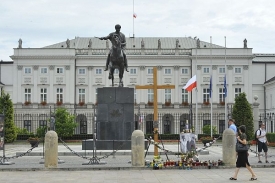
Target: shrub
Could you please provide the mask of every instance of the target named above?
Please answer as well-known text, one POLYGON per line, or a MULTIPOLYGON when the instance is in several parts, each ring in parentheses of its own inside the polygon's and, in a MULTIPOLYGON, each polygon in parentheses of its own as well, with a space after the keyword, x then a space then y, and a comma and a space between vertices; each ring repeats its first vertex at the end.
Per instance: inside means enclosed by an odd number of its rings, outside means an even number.
MULTIPOLYGON (((211 125, 206 125, 204 126, 203 126, 202 130, 204 134, 210 135, 211 133, 211 125)), ((212 124, 212 134, 217 134, 216 126, 213 126, 212 124)))

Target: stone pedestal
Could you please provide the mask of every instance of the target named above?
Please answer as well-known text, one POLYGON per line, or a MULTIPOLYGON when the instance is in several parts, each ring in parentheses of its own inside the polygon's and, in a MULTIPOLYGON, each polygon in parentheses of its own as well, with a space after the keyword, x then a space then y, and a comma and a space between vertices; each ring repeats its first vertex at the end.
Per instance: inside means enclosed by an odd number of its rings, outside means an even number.
POLYGON ((137 167, 144 167, 145 160, 144 159, 144 133, 140 130, 136 130, 132 133, 131 144, 131 148, 132 152, 131 157, 132 166, 137 167))
POLYGON ((225 129, 223 133, 222 148, 223 146, 223 162, 228 166, 235 166, 236 164, 236 153, 235 149, 236 143, 236 136, 235 132, 231 129, 227 128, 229 129, 225 129))
POLYGON ((47 168, 57 168, 58 162, 58 137, 56 132, 54 131, 48 131, 45 136, 45 161, 44 166, 47 168))
POLYGON ((96 124, 97 126, 96 130, 97 138, 96 145, 96 149, 101 150, 115 150, 120 147, 120 149, 126 149, 131 150, 131 136, 134 129, 134 88, 120 87, 105 87, 103 88, 98 88, 97 101, 98 102, 97 107, 97 120, 96 124))

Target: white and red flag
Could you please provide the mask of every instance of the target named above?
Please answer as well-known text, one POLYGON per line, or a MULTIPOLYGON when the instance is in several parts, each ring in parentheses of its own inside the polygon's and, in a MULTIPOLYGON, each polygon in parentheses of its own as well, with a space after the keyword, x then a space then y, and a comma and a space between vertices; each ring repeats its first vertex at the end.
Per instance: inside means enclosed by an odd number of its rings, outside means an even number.
POLYGON ((195 74, 187 83, 183 88, 184 89, 188 91, 192 91, 193 88, 196 88, 197 85, 196 76, 195 74))
POLYGON ((135 13, 133 13, 133 17, 136 18, 137 16, 137 14, 135 13))

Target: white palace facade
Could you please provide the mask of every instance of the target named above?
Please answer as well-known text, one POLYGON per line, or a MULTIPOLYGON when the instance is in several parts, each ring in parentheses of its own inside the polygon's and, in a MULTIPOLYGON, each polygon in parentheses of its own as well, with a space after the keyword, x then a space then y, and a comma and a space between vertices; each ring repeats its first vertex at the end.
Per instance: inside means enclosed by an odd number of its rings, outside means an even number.
MULTIPOLYGON (((201 132, 202 126, 210 123, 209 85, 212 74, 212 106, 213 116, 212 121, 220 134, 227 126, 226 118, 230 117, 235 98, 240 92, 245 92, 248 100, 251 105, 255 102, 259 102, 259 120, 265 121, 269 124, 268 131, 274 131, 275 94, 275 54, 253 54, 252 48, 248 48, 240 41, 241 48, 227 48, 189 37, 168 38, 164 37, 147 37, 143 38, 126 38, 126 52, 128 60, 129 72, 124 72, 124 86, 133 88, 137 85, 147 85, 153 83, 153 67, 157 67, 157 83, 163 85, 175 85, 175 89, 158 90, 159 126, 160 133, 179 133, 185 126, 187 121, 194 121, 190 125, 194 127, 195 120, 196 102, 198 113, 198 131, 201 132), (197 75, 197 90, 188 93, 182 88, 193 75, 197 75), (224 99, 224 78, 226 74, 227 96, 224 99), (259 100, 254 100, 256 94, 259 100)), ((111 43, 94 38, 76 37, 76 38, 41 48, 15 48, 14 53, 11 57, 12 61, 0 61, 1 71, 0 86, 5 92, 10 94, 15 110, 15 121, 17 126, 33 131, 38 127, 45 124, 45 118, 58 107, 65 107, 72 113, 77 114, 76 119, 79 125, 74 133, 92 133, 95 108, 97 101, 97 88, 106 87, 111 87, 111 82, 108 78, 108 72, 104 71, 105 64, 111 43)), ((146 133, 152 133, 153 109, 150 103, 153 99, 153 94, 151 90, 135 90, 135 103, 136 125, 140 124, 140 128, 146 133)), ((118 86, 118 74, 114 74, 116 87, 118 86)))

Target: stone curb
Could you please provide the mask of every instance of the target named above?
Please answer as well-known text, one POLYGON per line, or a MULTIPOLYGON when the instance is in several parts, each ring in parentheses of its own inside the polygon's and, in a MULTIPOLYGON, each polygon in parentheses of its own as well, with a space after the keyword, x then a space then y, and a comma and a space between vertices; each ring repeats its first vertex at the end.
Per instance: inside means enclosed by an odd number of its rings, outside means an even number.
MULTIPOLYGON (((68 168, 64 167, 60 168, 50 168, 52 169, 46 168, 0 168, 0 172, 11 171, 25 171, 23 172, 32 171, 78 171, 97 170, 152 170, 152 168, 150 167, 122 167, 124 166, 118 167, 113 167, 101 165, 88 165, 91 167, 87 167, 87 166, 79 168, 79 167, 73 168, 75 167, 68 168)), ((251 165, 252 168, 274 168, 275 166, 275 164, 270 164, 272 165, 251 165)), ((211 167, 211 169, 233 169, 236 167, 234 166, 220 166, 216 167, 211 167)), ((168 167, 170 168, 166 168, 160 169, 160 171, 171 170, 171 169, 178 170, 185 170, 178 167, 168 167)), ((194 171, 204 169, 209 169, 206 167, 202 167, 204 168, 199 168, 191 169, 194 171)))

